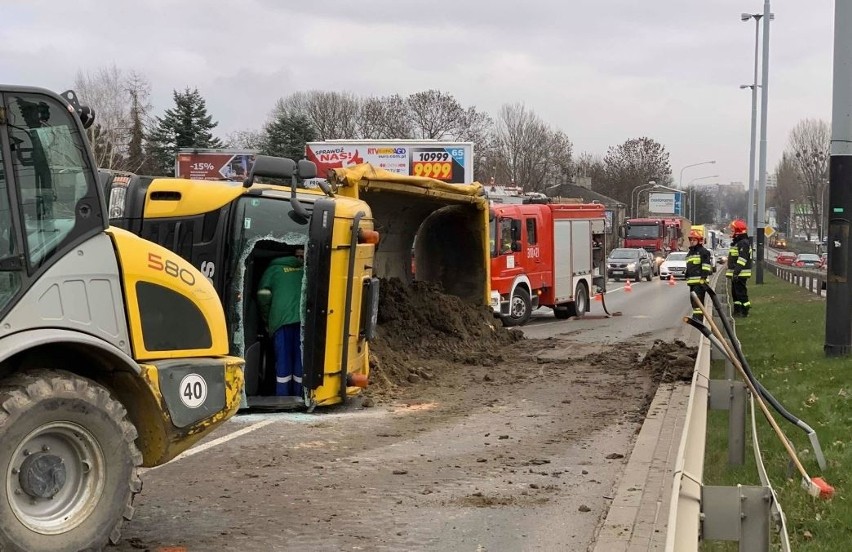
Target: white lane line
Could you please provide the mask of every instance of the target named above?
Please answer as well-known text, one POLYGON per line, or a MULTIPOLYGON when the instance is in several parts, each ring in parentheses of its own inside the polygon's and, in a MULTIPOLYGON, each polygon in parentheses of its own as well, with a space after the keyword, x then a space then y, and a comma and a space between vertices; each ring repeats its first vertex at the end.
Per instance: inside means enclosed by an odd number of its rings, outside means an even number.
POLYGON ((182 453, 167 463, 149 468, 144 468, 140 469, 140 473, 147 473, 163 466, 171 464, 219 445, 231 440, 237 438, 271 424, 278 420, 274 419, 267 419, 224 436, 194 447, 182 453))

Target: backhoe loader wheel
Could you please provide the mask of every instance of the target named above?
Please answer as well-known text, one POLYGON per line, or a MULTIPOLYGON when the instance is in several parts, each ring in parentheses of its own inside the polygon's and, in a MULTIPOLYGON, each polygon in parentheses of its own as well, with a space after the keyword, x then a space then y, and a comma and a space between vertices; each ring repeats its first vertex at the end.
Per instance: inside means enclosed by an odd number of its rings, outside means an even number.
POLYGON ((92 381, 64 371, 38 369, 17 374, 0 383, 0 466, 4 477, 0 490, 0 550, 22 552, 99 550, 109 542, 118 543, 122 521, 131 519, 133 498, 142 488, 136 471, 143 459, 135 444, 136 429, 127 419, 124 407, 110 396, 106 389, 92 381))

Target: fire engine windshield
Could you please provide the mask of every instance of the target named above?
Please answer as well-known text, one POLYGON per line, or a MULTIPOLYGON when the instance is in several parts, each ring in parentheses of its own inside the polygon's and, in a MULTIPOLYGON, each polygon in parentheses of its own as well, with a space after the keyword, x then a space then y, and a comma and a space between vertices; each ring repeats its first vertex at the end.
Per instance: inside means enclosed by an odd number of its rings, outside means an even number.
POLYGON ((490 253, 493 258, 502 254, 507 254, 512 252, 512 219, 508 218, 499 219, 492 217, 489 224, 490 248, 490 253))
POLYGON ((645 239, 649 238, 651 239, 658 238, 660 234, 659 226, 655 225, 639 225, 631 224, 627 226, 626 238, 645 239))

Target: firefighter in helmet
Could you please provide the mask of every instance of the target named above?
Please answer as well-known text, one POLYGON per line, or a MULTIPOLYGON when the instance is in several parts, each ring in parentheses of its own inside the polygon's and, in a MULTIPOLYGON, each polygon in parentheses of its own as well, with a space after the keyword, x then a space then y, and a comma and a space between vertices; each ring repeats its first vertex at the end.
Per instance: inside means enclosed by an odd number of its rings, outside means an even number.
MULTIPOLYGON (((691 230, 688 236, 689 246, 686 261, 686 281, 690 291, 695 293, 703 305, 705 300, 706 286, 712 273, 712 257, 710 252, 703 245, 703 236, 698 230, 691 230)), ((693 304, 692 318, 702 323, 703 319, 702 310, 693 304)))
POLYGON ((751 245, 747 233, 748 229, 745 221, 738 219, 730 223, 732 236, 727 263, 726 276, 731 279, 731 293, 734 308, 733 317, 747 317, 752 304, 748 300, 747 282, 751 274, 752 263, 751 254, 751 245))

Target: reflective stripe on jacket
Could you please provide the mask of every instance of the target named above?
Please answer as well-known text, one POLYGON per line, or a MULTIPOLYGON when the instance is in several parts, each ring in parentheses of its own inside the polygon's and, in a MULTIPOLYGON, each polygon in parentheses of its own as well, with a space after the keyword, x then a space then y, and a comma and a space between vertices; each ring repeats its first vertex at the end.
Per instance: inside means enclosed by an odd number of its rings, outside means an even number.
POLYGON ((707 282, 712 272, 712 257, 709 251, 702 244, 698 244, 689 248, 686 260, 686 268, 685 275, 687 285, 696 285, 703 284, 707 282))
POLYGON ((751 276, 752 261, 751 258, 751 247, 747 234, 741 234, 733 238, 727 261, 726 277, 736 277, 747 278, 751 276))

